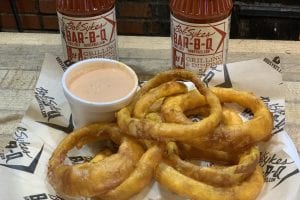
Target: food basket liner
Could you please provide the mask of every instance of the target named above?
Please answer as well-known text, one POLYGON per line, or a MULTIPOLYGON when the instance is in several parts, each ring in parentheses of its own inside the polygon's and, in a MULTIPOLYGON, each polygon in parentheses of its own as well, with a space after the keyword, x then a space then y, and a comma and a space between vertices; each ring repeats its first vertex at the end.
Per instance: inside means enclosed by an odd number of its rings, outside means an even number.
MULTIPOLYGON (((23 118, 0 157, 0 199, 21 200, 42 200, 46 199, 59 200, 66 199, 56 194, 47 180, 47 163, 53 151, 62 139, 73 130, 70 108, 63 94, 61 79, 62 75, 68 64, 61 59, 50 54, 46 54, 42 67, 41 72, 34 91, 34 97, 23 118)), ((282 77, 279 66, 271 60, 264 58, 216 66, 205 73, 202 78, 203 82, 208 86, 232 87, 241 90, 251 91, 261 98, 273 113, 274 123, 273 136, 271 140, 266 143, 260 145, 261 154, 260 163, 264 170, 265 184, 258 198, 260 200, 270 200, 279 199, 298 200, 300 195, 300 160, 295 146, 284 128, 285 122, 285 106, 282 77)), ((143 199, 159 200, 168 199, 176 200, 182 199, 154 181, 150 185, 132 199, 138 200, 143 199)), ((75 164, 89 160, 94 153, 90 147, 79 150, 70 151, 66 162, 75 164)), ((241 110, 240 114, 244 119, 251 118, 247 110, 241 110)))

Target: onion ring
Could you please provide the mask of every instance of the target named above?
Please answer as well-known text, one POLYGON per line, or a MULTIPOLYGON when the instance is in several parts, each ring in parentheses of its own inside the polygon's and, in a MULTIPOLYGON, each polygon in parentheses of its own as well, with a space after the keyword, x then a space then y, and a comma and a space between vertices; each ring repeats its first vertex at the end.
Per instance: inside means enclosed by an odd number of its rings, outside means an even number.
POLYGON ((181 150, 179 151, 180 150, 173 152, 176 153, 182 158, 186 160, 203 160, 215 163, 222 164, 232 164, 236 162, 236 154, 210 149, 204 149, 200 147, 197 147, 183 143, 177 142, 177 148, 181 150))
POLYGON ((199 137, 196 139, 188 141, 186 142, 195 146, 200 146, 204 148, 213 148, 216 150, 220 150, 228 152, 235 152, 240 151, 262 141, 266 141, 270 139, 273 127, 273 122, 272 115, 265 105, 261 100, 251 93, 227 88, 212 88, 212 91, 217 95, 221 102, 228 103, 236 103, 242 106, 251 110, 254 115, 253 118, 241 124, 236 124, 228 125, 220 124, 216 129, 213 134, 203 137, 199 137))
MULTIPOLYGON (((232 163, 236 161, 235 154, 222 151, 218 150, 215 150, 213 146, 209 148, 204 148, 201 146, 194 146, 183 143, 177 142, 178 148, 181 150, 176 152, 181 157, 185 159, 194 159, 210 161, 216 163, 216 161, 219 163, 232 163)), ((225 125, 240 124, 244 123, 243 122, 240 116, 233 109, 223 106, 222 109, 222 118, 221 123, 225 125)), ((205 106, 200 108, 192 110, 187 115, 191 114, 198 115, 199 113, 203 116, 207 115, 208 111, 205 106)))
MULTIPOLYGON (((240 182, 250 175, 254 171, 259 159, 259 153, 258 149, 254 147, 250 150, 246 152, 239 156, 239 160, 238 164, 228 167, 224 167, 220 166, 216 167, 200 167, 186 161, 182 160, 177 154, 181 152, 181 148, 177 146, 174 142, 167 143, 168 154, 166 160, 170 164, 177 170, 183 174, 193 178, 197 180, 201 180, 210 184, 213 184, 221 186, 230 185, 240 182)), ((167 105, 167 108, 171 107, 169 114, 173 115, 182 116, 184 110, 190 108, 194 108, 198 106, 204 102, 204 98, 197 102, 197 98, 201 95, 195 90, 188 93, 179 95, 172 97, 167 98, 163 106, 167 105), (182 102, 180 108, 178 105, 178 101, 182 102), (171 105, 169 105, 169 102, 172 102, 171 105), (178 107, 180 109, 175 109, 178 107), (174 102, 176 104, 172 104, 174 102)), ((237 157, 224 152, 209 150, 202 150, 200 146, 200 149, 193 150, 197 152, 197 158, 202 157, 209 157, 211 161, 229 161, 227 160, 233 161, 233 157, 237 157)), ((242 123, 242 119, 240 118, 236 112, 231 109, 224 107, 222 114, 222 123, 227 124, 238 124, 242 123)), ((185 147, 185 151, 189 146, 190 148, 187 154, 186 150, 184 153, 190 157, 192 146, 182 144, 181 147, 185 147)), ((191 121, 185 115, 180 119, 175 119, 178 121, 191 121)))
MULTIPOLYGON (((204 96, 199 93, 198 90, 192 90, 187 93, 179 95, 173 96, 167 98, 162 105, 161 110, 162 115, 166 122, 189 124, 193 123, 184 113, 185 111, 195 109, 204 105, 206 105, 206 102, 204 96)), ((209 109, 208 111, 208 116, 209 114, 209 109)))
POLYGON ((95 163, 100 161, 109 156, 113 154, 113 152, 109 149, 107 148, 105 149, 100 152, 91 160, 90 161, 91 163, 95 163))
POLYGON ((161 98, 156 101, 149 107, 148 111, 149 113, 154 112, 160 112, 161 107, 164 101, 165 97, 164 97, 162 98, 161 98))
MULTIPOLYGON (((167 98, 162 106, 162 114, 166 121, 177 123, 189 124, 193 122, 187 116, 194 115, 199 116, 197 115, 205 116, 209 115, 209 111, 208 107, 197 107, 197 106, 206 104, 203 96, 196 91, 192 89, 190 92, 167 98)), ((216 160, 220 163, 224 163, 231 162, 235 160, 233 154, 222 151, 215 150, 212 148, 203 148, 200 146, 193 146, 183 143, 177 142, 178 148, 181 150, 176 152, 181 157, 185 159, 197 159, 216 162, 216 160)), ((223 105, 222 110, 222 115, 221 124, 227 125, 242 124, 243 122, 241 118, 236 111, 223 105)))
POLYGON ((195 138, 207 135, 213 132, 216 127, 219 123, 221 118, 221 106, 219 101, 217 97, 207 88, 203 84, 196 75, 188 71, 184 70, 173 70, 169 71, 163 72, 157 75, 146 83, 142 87, 130 105, 120 110, 117 114, 117 122, 122 131, 126 133, 135 137, 139 138, 174 141, 177 140, 192 140, 195 138), (201 121, 199 122, 188 125, 183 124, 169 123, 161 122, 163 123, 158 123, 151 120, 132 118, 132 111, 135 105, 137 100, 143 95, 151 89, 161 84, 173 80, 187 80, 193 82, 200 93, 204 95, 208 104, 210 108, 210 115, 201 121))
POLYGON ((176 170, 183 174, 196 180, 201 181, 207 183, 211 185, 222 186, 227 186, 235 184, 242 182, 245 178, 249 177, 254 171, 258 163, 259 159, 260 153, 257 147, 253 147, 245 152, 238 156, 239 160, 236 165, 226 166, 216 166, 204 167, 193 164, 187 161, 183 160, 177 155, 174 153, 168 156, 165 160, 168 164, 172 165, 176 170))
POLYGON ((111 200, 126 200, 138 193, 145 187, 149 184, 153 177, 155 169, 161 160, 162 158, 162 149, 155 145, 151 147, 143 154, 143 155, 140 160, 139 160, 135 169, 125 181, 120 185, 114 189, 110 190, 108 193, 97 197, 100 199, 111 200))
MULTIPOLYGON (((203 137, 199 137, 186 142, 195 146, 205 148, 211 148, 218 150, 230 152, 235 151, 240 151, 251 146, 259 142, 268 140, 271 136, 273 125, 272 115, 263 102, 254 95, 250 93, 227 88, 210 88, 218 97, 222 103, 236 103, 246 108, 249 108, 254 114, 254 118, 242 123, 239 122, 235 114, 223 109, 222 123, 217 127, 213 134, 206 135, 203 137), (229 116, 225 117, 224 118, 224 114, 229 116), (230 120, 227 123, 226 120, 230 120)), ((189 110, 187 114, 191 114, 197 112, 203 112, 203 108, 195 108, 197 100, 199 105, 200 106, 204 104, 202 96, 190 92, 185 94, 167 98, 162 106, 162 117, 168 122, 187 124, 192 124, 191 120, 187 118, 184 112, 190 109, 195 109, 191 112, 189 110)))
POLYGON ((159 123, 163 122, 163 120, 160 114, 161 113, 154 112, 150 112, 152 113, 148 113, 145 117, 145 118, 156 122, 161 122, 159 123))
POLYGON ((87 197, 91 197, 105 193, 114 188, 123 182, 135 168, 135 165, 144 153, 143 147, 138 143, 127 137, 121 137, 119 128, 115 124, 103 123, 93 124, 75 131, 70 134, 61 141, 53 153, 48 164, 48 178, 50 183, 57 192, 63 195, 77 197, 83 196, 87 197), (89 162, 73 165, 69 165, 63 164, 69 150, 76 146, 78 142, 82 142, 82 138, 89 138, 90 135, 93 138, 98 137, 102 139, 106 137, 110 138, 111 137, 120 142, 119 149, 117 153, 104 158, 98 162, 89 162))
MULTIPOLYGON (((162 116, 166 122, 178 123, 185 124, 189 124, 194 123, 187 117, 193 115, 200 115, 205 117, 209 115, 209 107, 201 107, 206 105, 205 98, 197 90, 193 90, 186 93, 173 96, 167 98, 162 105, 161 110, 162 116)), ((225 125, 229 125, 242 124, 243 121, 236 111, 225 106, 222 106, 222 116, 221 123, 225 125)))
POLYGON ((254 200, 259 194, 264 183, 264 180, 261 167, 257 166, 255 171, 252 174, 252 175, 239 184, 227 187, 220 187, 209 185, 205 183, 197 181, 191 178, 184 175, 177 171, 172 167, 164 162, 161 162, 156 170, 155 177, 158 182, 166 187, 173 192, 179 195, 184 197, 188 197, 192 199, 201 200, 254 200))
POLYGON ((187 88, 183 83, 172 81, 170 81, 162 84, 156 88, 155 88, 151 90, 147 93, 140 97, 140 98, 136 103, 133 112, 133 116, 137 118, 144 118, 147 113, 150 106, 157 100, 167 96, 183 93, 187 93, 187 88))

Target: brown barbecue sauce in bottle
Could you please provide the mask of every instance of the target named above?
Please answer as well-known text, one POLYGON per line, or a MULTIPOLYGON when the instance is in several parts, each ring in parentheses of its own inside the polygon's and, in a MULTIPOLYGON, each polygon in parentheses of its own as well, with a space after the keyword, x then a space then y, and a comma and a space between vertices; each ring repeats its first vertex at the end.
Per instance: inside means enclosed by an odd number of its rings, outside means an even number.
POLYGON ((73 62, 90 58, 105 58, 116 59, 118 58, 117 51, 117 33, 115 7, 115 0, 57 0, 56 3, 60 32, 62 41, 63 53, 66 59, 73 62))
POLYGON ((172 68, 181 68, 189 70, 199 74, 202 74, 209 68, 216 65, 226 63, 230 25, 230 18, 233 5, 232 0, 170 0, 169 4, 171 13, 171 28, 172 50, 172 68))

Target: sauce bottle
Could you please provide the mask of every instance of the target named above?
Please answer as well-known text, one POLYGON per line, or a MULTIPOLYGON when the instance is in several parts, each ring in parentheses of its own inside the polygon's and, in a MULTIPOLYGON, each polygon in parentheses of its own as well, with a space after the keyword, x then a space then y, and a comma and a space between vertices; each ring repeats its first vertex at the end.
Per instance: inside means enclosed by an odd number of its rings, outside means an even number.
POLYGON ((64 56, 71 62, 75 62, 84 59, 101 57, 104 58, 117 59, 117 33, 115 7, 115 0, 57 0, 56 5, 61 37, 64 56))
POLYGON ((226 63, 228 45, 231 13, 233 5, 232 0, 170 0, 169 4, 171 15, 171 28, 172 50, 172 68, 181 68, 189 70, 202 75, 208 68, 219 64, 226 63))

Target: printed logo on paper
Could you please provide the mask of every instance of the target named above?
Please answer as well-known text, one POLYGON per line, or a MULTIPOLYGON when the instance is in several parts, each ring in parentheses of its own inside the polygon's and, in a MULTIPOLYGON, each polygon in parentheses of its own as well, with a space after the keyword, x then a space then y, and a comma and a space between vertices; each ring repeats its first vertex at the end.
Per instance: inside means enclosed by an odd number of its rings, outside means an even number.
POLYGON ((59 108, 57 102, 56 104, 55 98, 48 95, 48 90, 43 87, 39 87, 35 89, 35 97, 39 105, 42 116, 48 121, 46 122, 40 121, 36 121, 38 122, 45 125, 55 129, 60 130, 64 132, 69 133, 73 131, 74 127, 72 120, 72 115, 70 115, 69 119, 69 123, 67 127, 62 126, 54 123, 49 122, 58 117, 62 117, 61 108, 59 108))
POLYGON ((74 63, 74 62, 69 61, 71 60, 67 60, 63 61, 60 57, 56 57, 56 61, 58 65, 62 68, 63 71, 66 71, 68 67, 74 63))
MULTIPOLYGON (((265 104, 268 108, 272 115, 273 121, 273 125, 272 134, 274 135, 280 132, 284 131, 285 123, 285 109, 284 100, 280 99, 273 99, 269 97, 260 97, 260 98, 265 104)), ((241 114, 241 116, 245 119, 250 120, 253 118, 253 114, 250 109, 246 108, 241 114)))
POLYGON ((3 153, 0 154, 0 165, 4 167, 22 171, 30 173, 34 173, 37 166, 40 158, 43 151, 44 146, 43 143, 38 151, 37 152, 36 148, 32 148, 30 137, 30 134, 26 128, 22 127, 17 127, 17 129, 13 136, 13 140, 9 141, 9 142, 6 146, 3 153))
POLYGON ((290 158, 286 156, 281 154, 271 153, 266 151, 266 152, 261 153, 260 160, 260 164, 263 168, 265 180, 265 182, 272 184, 272 188, 275 188, 290 178, 299 173, 299 169, 295 166, 294 161, 290 158))
POLYGON ((208 88, 210 82, 211 82, 218 73, 223 73, 223 77, 222 81, 224 82, 221 82, 213 86, 215 87, 232 88, 232 84, 230 76, 227 65, 225 64, 223 65, 219 65, 211 67, 203 76, 202 80, 208 88))
POLYGON ((79 156, 68 156, 68 158, 71 162, 73 165, 78 164, 79 164, 91 161, 93 157, 94 156, 83 156, 77 155, 79 156))
POLYGON ((274 123, 273 127, 272 134, 276 134, 284 130, 285 124, 285 107, 284 100, 276 100, 272 99, 269 97, 261 97, 262 100, 266 105, 272 114, 273 118, 273 123, 274 123))
POLYGON ((263 61, 269 65, 277 71, 280 72, 282 71, 280 65, 279 67, 280 62, 280 58, 279 56, 275 56, 271 61, 269 58, 264 58, 263 61))
POLYGON ((23 197, 24 200, 63 200, 65 199, 55 194, 54 195, 52 194, 40 193, 38 194, 33 194, 26 196, 23 197))
POLYGON ((35 97, 39 105, 41 112, 42 116, 48 120, 46 121, 49 121, 54 118, 62 116, 61 111, 62 110, 58 107, 54 97, 49 96, 48 94, 48 90, 43 87, 39 87, 35 89, 35 97))

